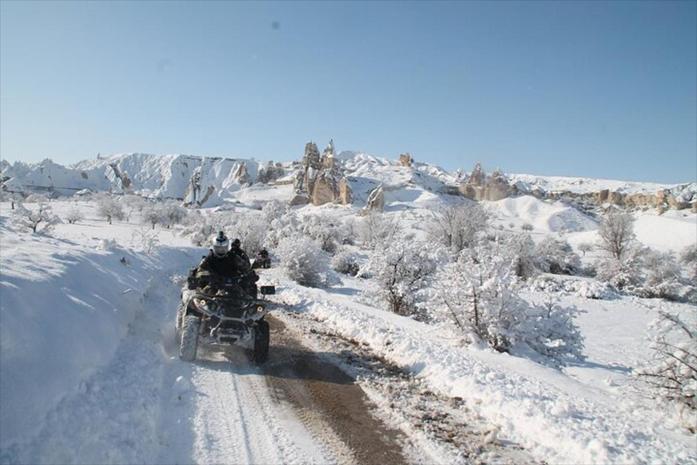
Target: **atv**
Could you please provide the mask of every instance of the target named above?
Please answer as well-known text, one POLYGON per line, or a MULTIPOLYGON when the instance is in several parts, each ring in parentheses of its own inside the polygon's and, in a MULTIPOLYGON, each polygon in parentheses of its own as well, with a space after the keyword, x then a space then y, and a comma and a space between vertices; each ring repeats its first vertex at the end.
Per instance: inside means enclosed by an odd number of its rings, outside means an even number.
POLYGON ((218 346, 241 346, 250 352, 252 360, 257 364, 263 364, 268 356, 270 337, 268 322, 264 320, 269 303, 263 296, 275 293, 275 286, 261 286, 262 299, 258 299, 256 285, 250 283, 246 276, 220 278, 208 272, 192 270, 185 288, 182 292, 182 302, 177 312, 176 321, 176 328, 179 340, 179 358, 184 361, 195 361, 199 344, 218 346))

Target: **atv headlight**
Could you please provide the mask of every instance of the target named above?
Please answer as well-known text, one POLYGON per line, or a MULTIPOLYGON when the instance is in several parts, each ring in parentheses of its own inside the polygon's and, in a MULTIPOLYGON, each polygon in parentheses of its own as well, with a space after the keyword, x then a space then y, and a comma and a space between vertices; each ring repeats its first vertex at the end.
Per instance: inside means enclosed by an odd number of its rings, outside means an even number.
POLYGON ((201 310, 211 314, 216 314, 217 306, 213 303, 204 299, 198 298, 194 298, 193 301, 195 306, 201 310))

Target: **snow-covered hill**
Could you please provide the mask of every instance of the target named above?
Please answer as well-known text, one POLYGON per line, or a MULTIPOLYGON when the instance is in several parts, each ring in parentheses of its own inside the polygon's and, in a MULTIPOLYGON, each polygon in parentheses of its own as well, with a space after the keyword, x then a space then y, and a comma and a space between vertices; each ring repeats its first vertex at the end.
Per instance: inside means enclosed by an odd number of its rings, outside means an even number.
MULTIPOLYGON (((118 192, 128 190, 150 197, 182 199, 190 202, 205 199, 205 206, 221 205, 237 193, 260 181, 268 182, 261 172, 270 165, 252 159, 240 159, 183 155, 160 155, 131 153, 84 161, 68 167, 46 160, 35 164, 3 162, 0 166, 0 178, 4 189, 12 191, 45 191, 70 195, 82 189, 118 192)), ((584 178, 506 174, 500 178, 504 184, 503 192, 496 195, 494 200, 505 196, 532 195, 541 198, 574 198, 580 196, 601 203, 605 201, 633 206, 657 206, 663 202, 669 207, 683 208, 697 202, 697 182, 678 184, 665 184, 584 178)), ((414 190, 444 194, 460 195, 461 186, 469 181, 467 173, 461 170, 451 173, 437 166, 421 161, 410 162, 408 166, 400 162, 359 152, 344 151, 336 155, 342 175, 346 177, 353 192, 354 203, 360 206, 364 205, 371 190, 380 185, 388 192, 412 190, 406 197, 415 196, 414 190)), ((284 184, 292 184, 300 165, 287 162, 278 165, 279 175, 272 180, 284 184)), ((485 174, 481 182, 488 182, 485 174)))

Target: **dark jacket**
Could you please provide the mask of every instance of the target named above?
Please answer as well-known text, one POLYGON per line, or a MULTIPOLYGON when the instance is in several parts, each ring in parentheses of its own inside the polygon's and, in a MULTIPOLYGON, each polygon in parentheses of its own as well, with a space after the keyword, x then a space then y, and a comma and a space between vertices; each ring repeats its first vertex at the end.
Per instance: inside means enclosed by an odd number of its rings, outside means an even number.
POLYGON ((230 251, 225 255, 221 257, 217 257, 211 250, 207 256, 202 261, 199 265, 199 270, 210 272, 223 277, 237 277, 246 274, 252 269, 248 259, 244 256, 230 251))

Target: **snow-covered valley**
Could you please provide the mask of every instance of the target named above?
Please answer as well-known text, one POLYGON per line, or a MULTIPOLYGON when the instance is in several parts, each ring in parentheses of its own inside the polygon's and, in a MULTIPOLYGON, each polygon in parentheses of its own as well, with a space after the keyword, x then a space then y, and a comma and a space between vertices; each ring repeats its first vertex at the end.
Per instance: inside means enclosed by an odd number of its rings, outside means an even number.
MULTIPOLYGON (((92 195, 39 199, 0 203, 0 463, 697 463, 694 411, 667 401, 646 387, 638 373, 652 358, 653 322, 662 311, 694 324, 697 308, 689 293, 690 265, 681 263, 668 299, 649 295, 648 263, 667 263, 697 244, 697 214, 685 209, 630 208, 636 246, 655 262, 640 262, 643 283, 624 288, 603 276, 599 231, 608 210, 600 205, 589 210, 564 200, 519 194, 476 203, 442 188, 459 177, 423 163, 407 166, 353 154, 338 155, 353 200, 286 206, 297 195, 296 164, 284 163, 285 174, 268 183, 246 183, 238 165, 210 169, 224 174, 210 182, 217 187, 204 208, 186 207, 184 216, 170 223, 147 215, 173 202, 141 198, 152 194, 184 200, 195 167, 187 166, 181 174, 152 177, 173 160, 142 171, 142 165, 122 168, 139 188, 137 194, 115 190, 111 199, 129 213, 108 223, 104 214, 104 197, 92 195), (179 361, 174 319, 187 273, 207 251, 212 235, 223 227, 252 254, 265 245, 271 254, 273 267, 259 271, 259 285, 274 284, 270 358, 257 367, 239 349, 204 351, 194 363, 179 361), (538 347, 528 333, 509 333, 510 345, 497 347, 459 327, 440 297, 470 288, 458 276, 457 259, 480 246, 465 244, 459 253, 437 243, 429 226, 440 210, 481 207, 487 225, 475 231, 485 250, 501 248, 500 269, 530 259, 531 275, 496 274, 510 289, 498 290, 527 309, 567 309, 576 344, 565 334, 538 347), (392 253, 407 250, 434 267, 414 292, 413 313, 392 312, 383 297, 380 262, 389 262, 392 253), (36 211, 42 203, 63 221, 45 232, 34 233, 18 220, 20 208, 36 211), (545 265, 540 259, 550 245, 561 244, 566 262, 545 265), (301 267, 316 268, 318 281, 308 285, 287 258, 292 255, 301 267), (577 355, 558 348, 568 343, 578 349, 577 355), (72 224, 65 219, 77 210, 81 216, 72 224)), ((81 163, 90 180, 104 176, 105 163, 81 163)), ((246 175, 253 178, 270 165, 246 163, 246 175)), ((113 177, 82 188, 108 190, 116 184, 113 177)), ((625 185, 626 189, 648 192, 672 187, 625 185)), ((17 178, 29 179, 40 171, 14 168, 17 178)), ((587 179, 593 190, 622 188, 587 179)), ((514 183, 543 181, 513 175, 514 183)))

